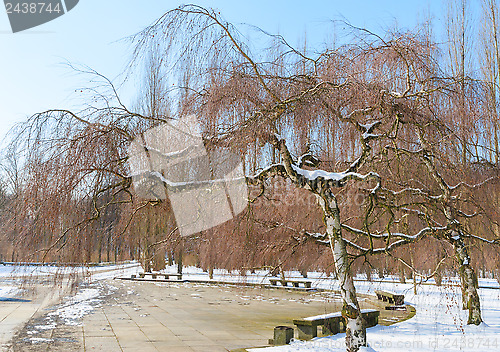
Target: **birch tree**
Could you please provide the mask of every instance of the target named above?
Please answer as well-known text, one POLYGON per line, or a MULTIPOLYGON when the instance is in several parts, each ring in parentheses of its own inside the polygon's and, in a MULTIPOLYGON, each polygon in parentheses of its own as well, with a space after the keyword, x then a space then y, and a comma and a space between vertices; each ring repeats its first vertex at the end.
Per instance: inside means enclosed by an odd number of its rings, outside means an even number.
POLYGON ((182 113, 196 113, 204 125, 207 145, 245 151, 257 141, 270 151, 260 172, 247 177, 249 183, 262 189, 257 196, 263 194, 270 178, 279 177, 289 180, 296 187, 313 193, 323 214, 324 232, 298 231, 330 246, 341 285, 344 317, 346 321, 346 344, 348 351, 356 351, 366 344, 366 335, 352 277, 351 265, 353 258, 378 254, 386 254, 403 245, 414 243, 427 236, 450 232, 453 225, 432 223, 413 234, 392 231, 396 219, 391 214, 398 206, 382 201, 394 190, 385 188, 385 179, 377 172, 381 165, 378 161, 386 152, 384 141, 404 144, 399 132, 404 117, 416 118, 419 107, 424 106, 430 94, 443 88, 432 79, 436 71, 428 39, 409 33, 388 35, 390 39, 384 39, 361 29, 355 29, 359 41, 330 49, 311 57, 295 49, 279 36, 272 36, 285 49, 280 52, 280 59, 270 63, 259 58, 259 54, 251 51, 234 27, 225 21, 214 11, 195 6, 183 6, 166 14, 134 38, 136 43, 135 57, 140 61, 141 53, 159 45, 166 54, 164 62, 166 71, 174 73, 179 61, 191 68, 189 103, 183 105, 182 113), (334 125, 350 138, 328 147, 345 158, 338 165, 329 166, 321 162, 321 158, 305 144, 296 126, 309 130, 307 139, 321 145, 334 125), (336 192, 363 184, 366 201, 354 218, 363 220, 351 225, 343 218, 336 192), (180 38, 189 38, 189 48, 178 47, 180 38))
POLYGON ((416 168, 424 171, 418 179, 412 178, 399 183, 401 189, 396 192, 388 191, 393 196, 399 196, 404 195, 405 201, 399 205, 404 216, 415 215, 420 218, 422 223, 426 223, 442 231, 434 231, 432 235, 438 239, 448 242, 453 248, 461 282, 463 307, 469 311, 467 323, 477 325, 482 322, 477 277, 472 265, 467 242, 473 242, 477 241, 493 245, 498 244, 498 238, 489 239, 472 233, 467 225, 474 218, 484 215, 483 207, 471 204, 470 199, 477 190, 483 187, 487 187, 498 180, 494 177, 485 177, 477 183, 459 179, 466 176, 461 173, 459 175, 450 173, 452 169, 456 174, 460 167, 441 154, 443 138, 449 138, 452 130, 441 124, 435 130, 433 137, 429 128, 424 128, 425 123, 431 125, 437 123, 428 119, 418 122, 405 121, 414 127, 417 142, 414 148, 408 149, 400 147, 388 146, 396 155, 405 154, 404 158, 416 168))
MULTIPOLYGON (((20 206, 25 238, 42 239, 41 250, 44 254, 70 247, 72 239, 101 217, 106 207, 120 206, 120 235, 141 224, 137 219, 142 214, 167 212, 169 201, 161 197, 142 199, 133 186, 133 179, 145 177, 160 184, 163 191, 178 192, 205 186, 218 181, 175 182, 156 170, 145 170, 137 175, 127 164, 129 147, 132 141, 140 140, 149 129, 166 126, 186 116, 195 115, 200 123, 203 147, 214 156, 223 149, 242 156, 245 164, 245 181, 254 187, 250 193, 250 205, 262 197, 275 179, 284 179, 293 188, 313 195, 317 203, 304 205, 303 213, 322 213, 322 226, 290 229, 299 243, 304 239, 311 239, 330 248, 340 284, 343 304, 342 315, 346 322, 346 345, 348 351, 356 351, 368 343, 353 280, 352 264, 359 258, 367 260, 375 255, 395 256, 396 250, 407 245, 416 246, 427 236, 446 241, 454 248, 460 268, 465 302, 470 311, 469 322, 475 324, 481 321, 477 285, 465 241, 476 240, 495 245, 499 239, 472 233, 467 223, 482 215, 482 208, 467 201, 467 196, 492 181, 492 177, 471 182, 458 178, 458 170, 467 166, 464 150, 473 150, 471 142, 457 134, 450 112, 449 96, 459 92, 470 95, 465 77, 447 77, 436 58, 436 46, 423 31, 387 33, 383 38, 360 28, 349 27, 352 35, 346 43, 332 45, 319 53, 308 54, 307 50, 297 50, 283 38, 257 30, 260 40, 271 42, 273 61, 266 57, 265 50, 253 49, 249 40, 214 10, 188 4, 168 12, 146 29, 131 38, 134 48, 129 74, 149 64, 149 77, 154 81, 145 92, 141 109, 130 110, 120 99, 112 83, 107 81, 111 96, 96 95, 102 102, 77 113, 65 110, 53 110, 34 115, 23 127, 14 143, 26 145, 25 171, 28 176, 20 206), (347 190, 359 194, 362 200, 358 205, 338 201, 347 190), (71 206, 79 212, 65 212, 71 206)), ((168 242, 177 229, 162 232, 149 223, 156 234, 153 242, 147 240, 145 257, 149 257, 151 248, 168 242)), ((399 257, 399 262, 417 272, 410 263, 399 257)), ((162 153, 150 148, 148 152, 162 153)))

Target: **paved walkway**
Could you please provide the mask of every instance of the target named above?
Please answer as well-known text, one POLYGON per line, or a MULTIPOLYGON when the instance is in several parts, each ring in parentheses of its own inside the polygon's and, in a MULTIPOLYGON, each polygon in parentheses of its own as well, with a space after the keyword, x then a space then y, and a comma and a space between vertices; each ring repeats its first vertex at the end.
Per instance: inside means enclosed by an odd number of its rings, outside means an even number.
MULTIPOLYGON (((113 292, 101 298, 101 302, 92 313, 84 317, 82 326, 70 326, 57 324, 57 328, 40 331, 34 336, 30 331, 39 324, 48 324, 43 315, 33 319, 21 332, 16 335, 14 351, 79 351, 101 351, 105 352, 124 351, 147 351, 189 352, 193 351, 214 352, 267 345, 275 326, 282 325, 293 326, 292 319, 340 310, 340 297, 330 292, 306 292, 250 287, 209 286, 190 283, 170 283, 136 282, 116 280, 108 280, 98 284, 102 291, 113 292)), ((361 308, 377 308, 377 302, 366 298, 360 298, 361 308)), ((382 312, 382 314, 396 314, 393 312, 382 312)))
POLYGON ((119 285, 126 285, 128 292, 135 292, 124 296, 114 295, 113 302, 104 305, 97 311, 84 319, 83 337, 85 350, 100 349, 107 351, 196 351, 211 352, 226 351, 238 348, 267 345, 268 339, 272 337, 274 327, 278 325, 291 325, 294 318, 339 310, 338 301, 321 299, 320 294, 303 293, 254 288, 242 288, 198 285, 194 284, 163 284, 126 282, 119 285))
MULTIPOLYGON (((61 302, 62 297, 71 294, 71 290, 75 281, 81 280, 82 272, 78 275, 72 274, 65 274, 57 272, 53 272, 43 275, 27 275, 24 277, 3 277, 0 281, 0 286, 11 286, 18 289, 21 284, 22 294, 4 299, 0 296, 0 352, 10 352, 14 350, 16 346, 12 346, 12 340, 16 333, 23 329, 28 322, 32 322, 38 318, 45 315, 48 308, 61 302)), ((115 268, 111 269, 105 267, 94 270, 96 275, 105 274, 110 271, 121 273, 122 268, 115 268)))
POLYGON ((56 286, 52 283, 40 284, 35 283, 27 288, 25 294, 17 299, 5 300, 0 301, 0 351, 4 352, 11 351, 11 347, 10 341, 13 337, 16 331, 18 330, 32 318, 44 309, 44 308, 56 303, 65 292, 70 292, 66 285, 56 286))

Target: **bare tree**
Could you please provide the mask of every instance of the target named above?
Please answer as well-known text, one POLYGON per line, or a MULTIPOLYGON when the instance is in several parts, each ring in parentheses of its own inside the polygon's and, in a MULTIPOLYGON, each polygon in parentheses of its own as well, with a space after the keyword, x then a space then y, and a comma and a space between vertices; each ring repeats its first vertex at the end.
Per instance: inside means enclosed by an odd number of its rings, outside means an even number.
MULTIPOLYGON (((271 266, 284 268, 291 264, 299 246, 311 240, 329 247, 341 286, 348 351, 356 351, 368 342, 353 281, 354 262, 359 259, 368 264, 376 254, 392 256, 393 262, 408 268, 414 276, 424 277, 408 258, 398 252, 405 245, 417 246, 432 237, 454 248, 461 274, 464 301, 469 311, 469 323, 476 324, 481 321, 477 284, 466 241, 496 244, 499 240, 492 233, 474 234, 471 225, 480 220, 491 223, 493 213, 488 205, 475 200, 483 187, 496 181, 493 168, 472 174, 472 161, 479 161, 485 144, 478 136, 479 130, 471 130, 461 125, 458 133, 454 113, 458 96, 462 123, 481 109, 481 85, 465 77, 463 71, 455 76, 448 76, 438 60, 437 48, 424 28, 409 32, 391 32, 381 37, 362 29, 350 27, 349 40, 343 45, 332 44, 322 52, 314 54, 293 48, 280 36, 272 36, 257 29, 257 35, 271 42, 271 50, 252 50, 248 40, 214 10, 188 5, 168 12, 152 25, 132 38, 135 48, 130 72, 145 65, 148 79, 137 111, 129 110, 120 99, 112 83, 93 72, 94 76, 103 79, 110 91, 107 95, 92 89, 93 103, 81 112, 53 110, 35 115, 19 129, 13 145, 22 145, 25 180, 17 206, 19 216, 13 226, 21 230, 21 238, 32 240, 44 256, 80 246, 92 247, 94 241, 76 241, 81 235, 92 236, 92 228, 111 209, 118 214, 113 221, 113 235, 108 239, 125 239, 140 250, 146 269, 156 252, 163 256, 165 249, 183 248, 171 219, 163 216, 171 213, 168 201, 160 196, 142 199, 133 186, 133 180, 143 176, 160 183, 163 191, 176 192, 206 185, 202 182, 175 183, 153 169, 136 174, 127 166, 129 144, 152 128, 168 125, 172 119, 194 114, 201 123, 204 147, 215 156, 219 150, 229 150, 243 157, 247 181, 251 186, 250 207, 233 222, 200 237, 200 249, 210 254, 203 264, 213 269, 214 265, 234 266, 235 259, 227 255, 239 239, 220 234, 231 228, 250 235, 245 241, 265 250, 252 252, 245 246, 233 256, 247 257, 244 266, 268 265, 276 251, 282 254, 271 266), (273 205, 278 215, 272 218, 262 210, 256 218, 256 209, 269 199, 270 190, 295 195, 289 199, 298 202, 306 194, 315 201, 288 207, 273 205), (268 234, 258 231, 285 230, 288 240, 281 243, 268 234), (290 220, 293 208, 308 216, 295 222, 290 220), (347 193, 359 201, 342 201, 347 193), (259 225, 250 233, 251 221, 259 225), (283 181, 283 188, 277 189, 278 179, 283 181)), ((438 261, 431 276, 437 272, 445 259, 438 261)))
POLYGON ((493 0, 485 0, 483 3, 483 42, 482 69, 484 78, 488 85, 488 93, 487 97, 489 117, 492 128, 488 129, 492 135, 489 135, 491 143, 491 152, 489 153, 491 162, 498 164, 500 155, 499 126, 498 108, 499 100, 500 74, 500 63, 499 32, 499 12, 498 3, 493 0))
POLYGON ((448 83, 434 78, 438 71, 429 40, 412 34, 394 34, 391 39, 385 40, 363 30, 354 31, 362 37, 354 44, 331 49, 311 58, 293 48, 281 37, 273 37, 284 50, 280 52, 279 59, 271 62, 259 61, 239 37, 233 26, 223 21, 216 12, 195 6, 185 6, 165 14, 161 19, 136 37, 136 59, 151 47, 162 46, 165 53, 182 53, 164 60, 166 70, 172 70, 180 62, 187 62, 195 79, 190 80, 188 103, 183 105, 182 113, 196 113, 204 123, 208 145, 246 151, 257 140, 264 147, 269 146, 262 171, 247 178, 250 183, 261 188, 259 195, 264 194, 269 179, 279 177, 289 180, 295 187, 306 190, 316 195, 323 217, 324 233, 301 231, 303 235, 325 242, 331 247, 344 301, 343 315, 347 322, 346 343, 351 352, 366 344, 366 336, 352 278, 352 258, 391 252, 402 245, 414 243, 427 236, 451 233, 454 221, 444 224, 433 222, 413 233, 393 232, 393 224, 401 221, 392 214, 399 207, 383 200, 399 192, 385 187, 385 179, 377 171, 380 167, 379 159, 387 152, 384 141, 400 146, 406 143, 399 131, 405 123, 405 118, 418 121, 423 114, 419 109, 429 112, 428 98, 435 92, 442 91, 448 83), (356 210, 352 226, 342 219, 337 190, 360 186, 365 195, 363 206, 356 210), (332 126, 339 128, 339 138, 326 146, 342 158, 334 165, 322 164, 321 160, 305 141, 312 141, 321 146, 334 136, 325 131, 332 131, 332 126), (183 50, 174 50, 180 38, 190 38, 190 47, 183 50), (348 247, 355 251, 349 254, 348 247))

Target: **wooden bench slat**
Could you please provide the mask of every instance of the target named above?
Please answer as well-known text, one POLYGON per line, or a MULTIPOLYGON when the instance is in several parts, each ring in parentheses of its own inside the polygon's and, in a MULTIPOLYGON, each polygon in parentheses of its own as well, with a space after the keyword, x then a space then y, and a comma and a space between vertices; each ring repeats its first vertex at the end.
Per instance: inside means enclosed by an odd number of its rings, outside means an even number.
MULTIPOLYGON (((299 339, 309 340, 317 336, 317 326, 322 325, 324 334, 327 335, 333 335, 341 332, 345 332, 346 328, 344 319, 341 314, 341 312, 336 312, 334 313, 330 313, 293 320, 293 323, 297 326, 299 339)), ((377 325, 380 311, 373 309, 362 309, 361 312, 365 327, 372 327, 377 325)))
POLYGON ((304 320, 308 321, 312 320, 327 319, 337 317, 342 317, 341 312, 335 312, 337 313, 332 313, 320 315, 304 318, 304 320))
POLYGON ((145 278, 145 276, 151 276, 153 280, 154 279, 163 277, 167 280, 171 277, 175 277, 179 280, 182 280, 182 274, 175 273, 165 273, 149 272, 145 272, 143 273, 139 273, 139 278, 145 278))
POLYGON ((404 303, 404 295, 394 293, 385 291, 380 291, 376 290, 375 293, 378 299, 387 302, 392 303, 390 304, 403 305, 404 303))
POLYGON ((300 288, 300 284, 304 284, 304 288, 311 288, 312 286, 312 281, 298 280, 284 279, 286 280, 275 278, 270 278, 269 281, 272 286, 278 286, 278 282, 279 283, 284 287, 289 287, 294 286, 292 287, 300 288), (291 286, 287 285, 291 283, 291 286))

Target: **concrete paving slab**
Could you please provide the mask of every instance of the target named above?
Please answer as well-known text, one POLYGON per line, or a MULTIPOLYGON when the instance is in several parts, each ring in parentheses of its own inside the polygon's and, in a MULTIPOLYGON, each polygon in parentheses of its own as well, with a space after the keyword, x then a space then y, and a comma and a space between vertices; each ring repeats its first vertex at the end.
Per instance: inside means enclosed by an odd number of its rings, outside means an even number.
MULTIPOLYGON (((123 351, 136 349, 140 351, 154 349, 161 351, 226 351, 237 348, 265 345, 272 336, 274 326, 289 323, 298 316, 316 314, 336 308, 331 302, 314 302, 310 304, 297 304, 296 300, 309 294, 304 292, 289 292, 282 290, 271 292, 265 289, 218 286, 211 287, 189 284, 176 284, 170 287, 166 284, 148 283, 142 282, 138 283, 129 281, 120 283, 128 292, 133 291, 133 295, 122 296, 118 294, 114 296, 115 304, 103 304, 102 308, 123 351), (247 298, 249 294, 256 296, 267 296, 269 300, 252 301, 247 298)), ((94 326, 85 337, 86 341, 93 339, 101 331, 94 326)), ((91 315, 84 319, 84 326, 95 322, 91 315)))
POLYGON ((59 301, 62 296, 69 292, 69 283, 63 281, 60 286, 56 287, 46 284, 41 284, 34 282, 25 289, 22 294, 13 299, 23 300, 19 302, 14 300, 6 301, 0 301, 0 351, 5 352, 11 350, 11 345, 10 341, 18 330, 40 311, 49 306, 59 301))
MULTIPOLYGON (((57 339, 57 343, 40 345, 40 349, 29 349, 26 343, 23 348, 18 348, 13 352, 42 350, 56 352, 77 351, 124 352, 122 351, 213 352, 229 351, 235 349, 267 345, 275 326, 282 325, 293 326, 293 319, 332 312, 341 310, 340 301, 330 293, 320 292, 291 291, 253 287, 249 288, 238 286, 211 286, 189 283, 175 284, 110 280, 102 284, 119 288, 115 292, 101 299, 100 305, 94 309, 93 313, 85 316, 82 321, 83 327, 72 329, 66 345, 62 341, 59 327, 49 334, 57 339)), ((377 308, 368 298, 360 303, 363 308, 377 308)), ((11 308, 12 312, 21 308, 11 308)))

